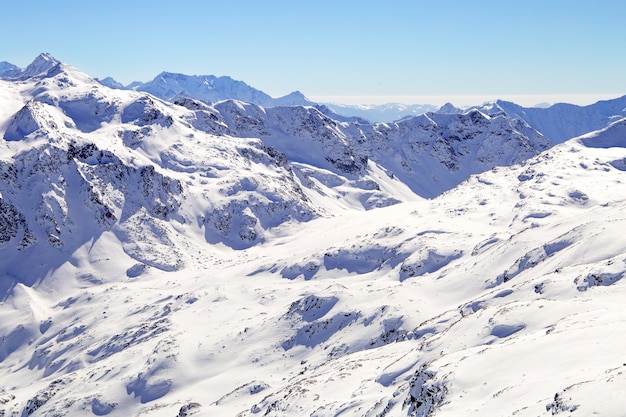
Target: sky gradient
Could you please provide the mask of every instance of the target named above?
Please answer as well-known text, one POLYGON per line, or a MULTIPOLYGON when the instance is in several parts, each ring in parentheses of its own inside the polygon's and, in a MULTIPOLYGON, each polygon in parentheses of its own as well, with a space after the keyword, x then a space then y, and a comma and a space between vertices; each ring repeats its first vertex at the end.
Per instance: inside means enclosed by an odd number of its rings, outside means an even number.
POLYGON ((42 52, 49 52, 58 59, 98 78, 110 76, 125 84, 135 80, 148 81, 162 71, 196 74, 228 75, 276 97, 298 90, 314 100, 364 104, 377 102, 434 103, 439 97, 477 100, 526 96, 539 103, 555 97, 569 97, 588 102, 626 94, 626 54, 623 49, 626 39, 626 2, 610 0, 475 1, 365 0, 304 1, 290 0, 169 1, 151 0, 92 2, 70 0, 48 1, 27 1, 3 4, 0 18, 0 59, 24 67, 42 52))

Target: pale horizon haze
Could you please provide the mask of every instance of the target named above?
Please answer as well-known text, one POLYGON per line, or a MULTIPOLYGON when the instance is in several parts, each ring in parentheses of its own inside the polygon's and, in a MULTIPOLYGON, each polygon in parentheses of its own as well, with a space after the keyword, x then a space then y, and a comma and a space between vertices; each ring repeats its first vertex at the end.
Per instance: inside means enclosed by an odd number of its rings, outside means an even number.
POLYGON ((448 101, 458 106, 473 105, 495 99, 505 99, 529 106, 544 103, 566 102, 585 104, 626 94, 626 55, 622 50, 626 35, 623 17, 626 13, 626 2, 609 0, 587 1, 491 1, 471 2, 451 0, 445 2, 394 0, 385 2, 361 0, 300 2, 283 0, 253 1, 110 1, 105 3, 62 0, 56 2, 32 1, 27 4, 14 2, 5 4, 0 19, 0 59, 24 68, 41 52, 46 52, 94 77, 103 78, 110 76, 124 84, 134 81, 149 81, 162 71, 196 75, 230 76, 276 97, 298 90, 313 101, 349 104, 378 104, 390 102, 440 105, 448 101))

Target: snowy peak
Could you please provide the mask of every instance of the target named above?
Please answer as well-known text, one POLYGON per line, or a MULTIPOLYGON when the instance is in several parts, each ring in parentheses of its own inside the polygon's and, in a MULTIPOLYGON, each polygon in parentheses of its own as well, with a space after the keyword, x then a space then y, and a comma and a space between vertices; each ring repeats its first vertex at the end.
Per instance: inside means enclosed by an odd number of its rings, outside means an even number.
POLYGON ((272 100, 273 106, 294 106, 311 105, 315 104, 309 100, 299 91, 295 91, 289 94, 272 100))
POLYGON ((25 75, 34 76, 41 74, 46 74, 56 67, 60 65, 61 62, 48 53, 43 53, 38 56, 35 59, 25 70, 25 75))
POLYGON ((124 85, 111 77, 107 77, 103 79, 97 79, 95 80, 101 83, 101 84, 110 88, 119 89, 123 89, 124 85))
POLYGON ((283 97, 275 99, 267 94, 248 85, 242 81, 235 80, 228 76, 200 75, 186 75, 178 73, 163 72, 149 82, 136 84, 132 88, 138 91, 144 91, 163 99, 171 101, 181 97, 189 97, 209 103, 214 103, 225 100, 237 100, 251 103, 266 107, 281 105, 303 105, 312 104, 301 93, 295 92, 283 97))
POLYGON ((449 103, 446 103, 437 110, 437 113, 450 114, 458 114, 463 113, 463 110, 454 106, 452 103, 448 102, 449 103))
POLYGON ((35 77, 44 77, 50 75, 61 66, 61 62, 48 53, 42 53, 35 58, 33 62, 24 69, 16 68, 6 72, 1 76, 6 79, 23 80, 35 77))
POLYGON ((0 64, 0 78, 4 77, 5 75, 10 73, 19 69, 20 68, 15 65, 5 61, 1 61, 0 64))

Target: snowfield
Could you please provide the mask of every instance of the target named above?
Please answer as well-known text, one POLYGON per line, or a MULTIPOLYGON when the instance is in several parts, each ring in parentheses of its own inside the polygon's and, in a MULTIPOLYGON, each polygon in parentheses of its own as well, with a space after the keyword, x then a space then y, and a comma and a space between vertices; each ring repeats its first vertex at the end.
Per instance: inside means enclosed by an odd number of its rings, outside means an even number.
POLYGON ((438 416, 622 415, 624 407, 626 310, 622 309, 626 288, 626 120, 612 118, 600 129, 569 140, 551 142, 522 119, 475 109, 462 113, 429 113, 389 124, 335 120, 314 106, 265 107, 233 100, 210 104, 187 97, 168 102, 144 92, 109 88, 44 53, 25 69, 9 69, 0 84, 0 416, 438 416))

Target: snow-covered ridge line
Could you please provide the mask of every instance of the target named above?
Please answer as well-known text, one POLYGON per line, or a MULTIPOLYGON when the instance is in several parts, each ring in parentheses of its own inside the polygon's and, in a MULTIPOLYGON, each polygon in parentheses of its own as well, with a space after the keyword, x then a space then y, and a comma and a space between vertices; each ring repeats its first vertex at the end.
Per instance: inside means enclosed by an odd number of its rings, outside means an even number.
POLYGON ((487 114, 505 114, 510 117, 521 119, 555 143, 560 143, 566 140, 603 128, 612 122, 626 117, 626 95, 612 100, 603 100, 587 106, 581 106, 565 103, 558 103, 546 108, 540 108, 536 107, 530 108, 520 106, 514 103, 500 100, 477 107, 487 114))

